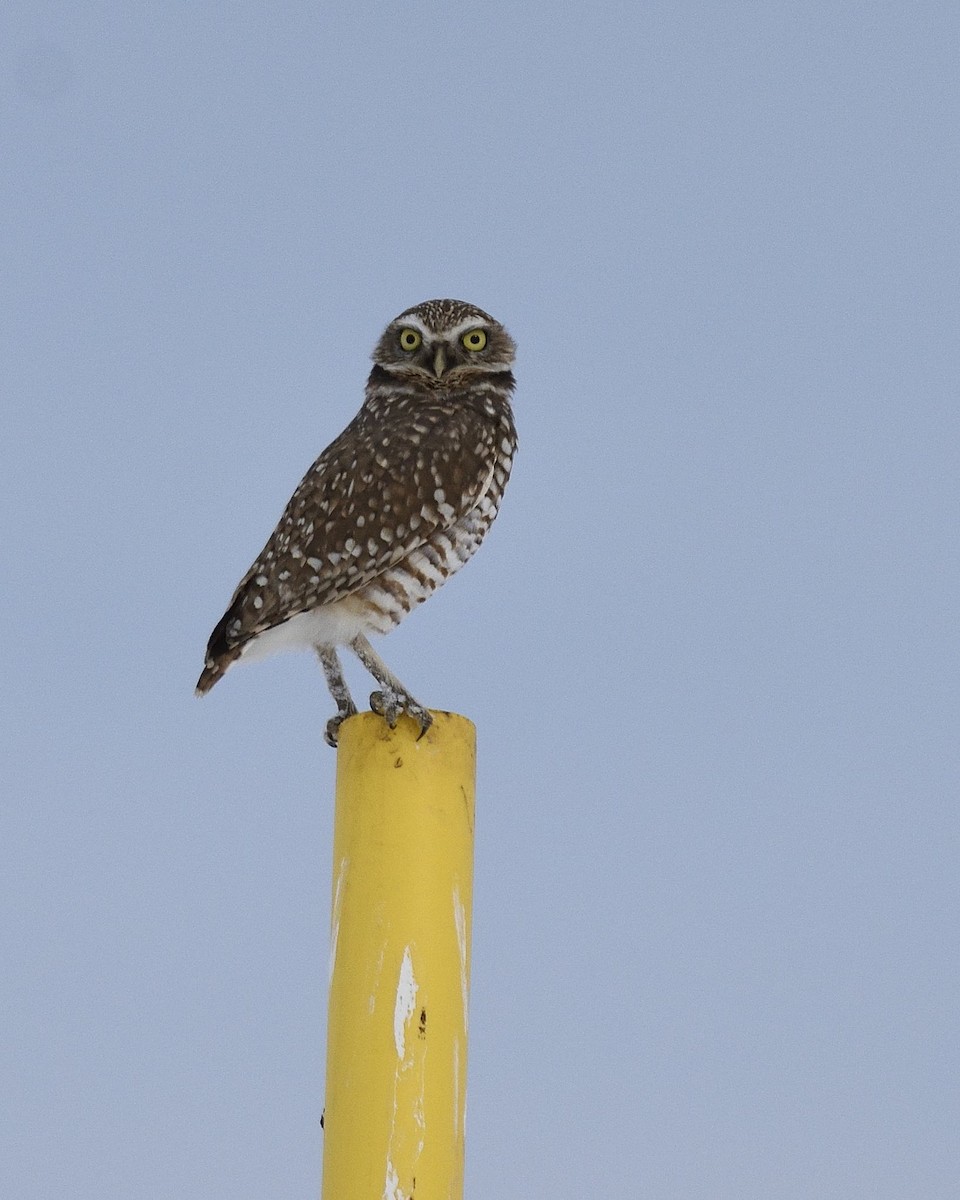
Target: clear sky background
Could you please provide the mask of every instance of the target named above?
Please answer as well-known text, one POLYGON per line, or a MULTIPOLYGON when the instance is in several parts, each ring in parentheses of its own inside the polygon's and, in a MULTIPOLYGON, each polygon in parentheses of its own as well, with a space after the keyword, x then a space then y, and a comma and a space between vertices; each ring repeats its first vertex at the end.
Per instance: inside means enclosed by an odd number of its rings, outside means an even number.
POLYGON ((381 646, 394 669, 425 702, 473 717, 480 739, 467 1180, 471 1198, 639 1196, 665 1200, 954 1199, 960 1192, 958 565, 960 306, 960 8, 954 3, 407 3, 9 3, 0 14, 0 429, 4 580, 0 1194, 19 1200, 258 1200, 317 1196, 320 1173, 334 756, 321 739, 332 706, 315 661, 294 655, 233 671, 203 703, 192 695, 207 635, 307 466, 356 411, 379 330, 404 307, 433 296, 461 297, 493 312, 517 337, 519 455, 500 518, 476 560, 381 646))

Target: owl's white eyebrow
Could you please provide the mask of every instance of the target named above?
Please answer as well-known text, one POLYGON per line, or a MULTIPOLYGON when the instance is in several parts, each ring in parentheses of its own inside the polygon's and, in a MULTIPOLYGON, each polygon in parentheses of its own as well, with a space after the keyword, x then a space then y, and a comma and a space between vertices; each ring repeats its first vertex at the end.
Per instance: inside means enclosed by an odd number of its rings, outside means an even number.
POLYGON ((423 322, 418 318, 412 315, 401 318, 397 323, 402 328, 415 328, 425 336, 430 335, 433 331, 423 322))
POLYGON ((446 336, 453 338, 468 330, 484 326, 487 323, 477 317, 472 317, 453 326, 446 332, 446 336))
MULTIPOLYGON (((470 317, 447 330, 441 335, 445 338, 451 339, 468 330, 482 326, 486 323, 477 317, 470 317)), ((436 331, 415 316, 403 317, 399 323, 402 328, 415 328, 426 338, 434 338, 438 336, 436 331)))

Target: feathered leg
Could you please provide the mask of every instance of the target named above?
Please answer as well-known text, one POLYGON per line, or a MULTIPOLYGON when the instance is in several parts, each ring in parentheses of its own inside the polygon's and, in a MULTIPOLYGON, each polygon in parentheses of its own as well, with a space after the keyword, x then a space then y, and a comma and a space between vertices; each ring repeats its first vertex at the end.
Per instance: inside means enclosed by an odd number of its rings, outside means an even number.
POLYGON ((357 708, 354 703, 343 675, 341 665, 335 648, 331 646, 317 646, 316 650, 325 674, 326 682, 338 709, 337 714, 328 721, 325 731, 325 739, 330 746, 337 747, 339 727, 345 719, 357 713, 357 708))
POLYGON ((401 713, 405 712, 419 724, 421 737, 433 722, 429 711, 415 699, 389 669, 373 648, 367 638, 361 633, 350 644, 361 662, 381 686, 382 690, 373 692, 370 697, 370 704, 373 711, 384 717, 390 727, 394 728, 401 713))

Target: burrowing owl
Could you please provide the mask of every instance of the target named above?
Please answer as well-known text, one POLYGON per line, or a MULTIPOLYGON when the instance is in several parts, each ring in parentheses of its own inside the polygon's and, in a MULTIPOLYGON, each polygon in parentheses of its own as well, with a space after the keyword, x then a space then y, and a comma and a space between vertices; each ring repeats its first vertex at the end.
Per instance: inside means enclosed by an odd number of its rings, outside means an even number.
POLYGON ((457 300, 432 300, 407 310, 389 324, 375 348, 363 406, 348 426, 319 457, 294 492, 274 533, 235 591, 228 609, 211 634, 196 691, 206 694, 235 660, 259 658, 282 648, 314 648, 339 711, 326 726, 326 741, 335 746, 341 721, 357 711, 343 677, 336 647, 348 644, 381 686, 370 696, 371 707, 393 726, 404 710, 426 731, 431 716, 388 669, 368 641, 368 633, 387 633, 472 556, 496 516, 518 443, 510 403, 515 345, 507 331, 484 311, 457 300))

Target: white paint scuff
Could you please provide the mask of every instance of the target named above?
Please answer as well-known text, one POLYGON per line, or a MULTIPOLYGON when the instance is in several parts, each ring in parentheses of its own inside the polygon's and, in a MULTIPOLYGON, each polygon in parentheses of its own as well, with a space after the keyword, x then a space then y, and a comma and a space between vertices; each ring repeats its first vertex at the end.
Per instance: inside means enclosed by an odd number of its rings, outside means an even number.
POLYGON ((400 1187, 400 1183, 398 1174, 392 1162, 388 1159, 387 1164, 386 1175, 382 1200, 404 1200, 400 1187))
POLYGON ((394 1026, 395 1044, 398 1057, 402 1064, 405 1057, 405 1024, 412 1016, 415 1010, 418 986, 414 974, 410 949, 408 945, 404 951, 397 988, 394 1015, 394 1026))
POLYGON ((335 964, 339 933, 340 922, 344 888, 349 863, 349 859, 345 856, 341 860, 338 871, 334 892, 334 897, 332 910, 330 948, 328 970, 328 987, 332 981, 335 964))
POLYGON ((454 919, 458 943, 460 960, 460 975, 463 1011, 464 1031, 468 1029, 468 1002, 467 957, 467 934, 465 910, 460 897, 458 885, 454 885, 453 898, 454 919))

